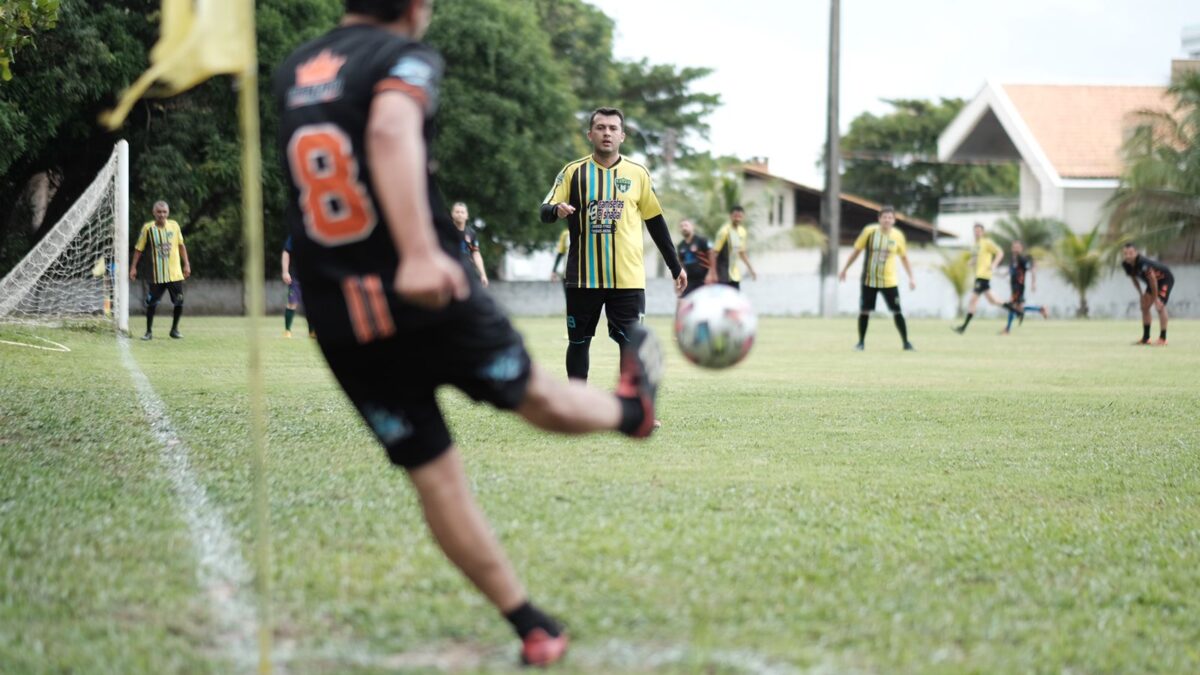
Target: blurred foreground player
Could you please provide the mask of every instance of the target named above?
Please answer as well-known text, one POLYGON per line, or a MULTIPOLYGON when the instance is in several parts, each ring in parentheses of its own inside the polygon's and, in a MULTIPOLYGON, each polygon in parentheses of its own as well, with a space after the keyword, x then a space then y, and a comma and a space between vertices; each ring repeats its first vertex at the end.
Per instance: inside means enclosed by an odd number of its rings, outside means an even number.
POLYGON ((546 665, 561 659, 567 649, 567 636, 559 624, 532 604, 469 490, 462 462, 435 400, 435 389, 451 383, 472 397, 514 412, 539 428, 568 434, 615 430, 638 438, 652 432, 655 394, 662 365, 659 344, 640 326, 630 332, 631 347, 623 352, 616 395, 556 380, 530 361, 521 338, 460 257, 461 239, 429 174, 429 149, 443 63, 437 52, 419 42, 432 17, 431 0, 346 0, 346 15, 338 27, 293 51, 276 72, 274 91, 280 116, 281 155, 289 182, 288 221, 308 313, 333 374, 394 463, 406 469, 418 495, 431 533, 446 555, 511 623, 522 641, 521 658, 527 664, 546 665))

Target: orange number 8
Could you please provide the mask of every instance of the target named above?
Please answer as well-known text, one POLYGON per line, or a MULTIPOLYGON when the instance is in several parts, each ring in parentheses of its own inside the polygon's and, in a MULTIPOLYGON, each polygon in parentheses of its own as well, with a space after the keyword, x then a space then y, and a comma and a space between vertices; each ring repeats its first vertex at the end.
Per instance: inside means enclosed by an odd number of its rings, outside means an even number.
POLYGON ((336 246, 360 241, 368 237, 377 223, 376 212, 364 185, 359 180, 358 164, 353 154, 352 143, 344 131, 331 123, 303 126, 295 131, 288 145, 288 157, 292 175, 300 190, 300 202, 309 236, 315 241, 327 246, 336 246))

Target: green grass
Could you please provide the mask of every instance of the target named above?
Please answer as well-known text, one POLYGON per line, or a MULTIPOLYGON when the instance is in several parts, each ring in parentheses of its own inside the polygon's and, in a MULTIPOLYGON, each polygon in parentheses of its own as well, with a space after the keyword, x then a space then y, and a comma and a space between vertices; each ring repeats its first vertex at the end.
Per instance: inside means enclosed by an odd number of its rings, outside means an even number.
MULTIPOLYGON (((665 426, 645 444, 607 435, 568 439, 535 432, 511 417, 447 391, 442 400, 481 502, 536 600, 569 622, 576 649, 561 672, 741 672, 758 666, 839 672, 1200 672, 1200 386, 1200 323, 1176 321, 1169 348, 1132 348, 1135 322, 1029 322, 1011 337, 999 337, 997 321, 978 321, 960 338, 943 322, 911 322, 918 353, 904 354, 889 320, 874 320, 866 353, 852 353, 853 321, 766 320, 749 361, 717 374, 689 367, 672 351, 660 410, 665 426)), ((192 545, 151 435, 111 338, 89 332, 44 331, 74 350, 66 355, 0 345, 0 672, 229 672, 207 600, 197 586, 192 545)), ((312 341, 277 339, 273 320, 267 350, 271 479, 272 605, 280 654, 288 673, 422 672, 419 656, 440 654, 472 671, 508 667, 516 650, 508 628, 431 545, 404 474, 392 468, 333 384, 312 341)), ((186 318, 184 339, 131 345, 191 453, 197 477, 253 561, 251 456, 245 440, 244 321, 186 318)), ((565 343, 560 319, 520 320, 535 358, 560 373, 565 343)), ((608 387, 615 378, 615 347, 599 338, 593 348, 593 383, 608 387)), ((667 321, 650 321, 663 336, 667 321)))

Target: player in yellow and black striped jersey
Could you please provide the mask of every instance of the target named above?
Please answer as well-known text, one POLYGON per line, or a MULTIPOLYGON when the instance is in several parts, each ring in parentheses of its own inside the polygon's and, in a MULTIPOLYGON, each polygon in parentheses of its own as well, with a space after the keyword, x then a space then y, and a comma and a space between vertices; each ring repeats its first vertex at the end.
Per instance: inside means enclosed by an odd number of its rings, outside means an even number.
POLYGON ((619 154, 621 142, 625 139, 623 113, 615 108, 598 108, 589 118, 588 138, 594 148, 592 154, 567 164, 558 174, 541 207, 540 219, 547 224, 564 217, 567 221, 568 251, 563 276, 566 290, 568 335, 567 370, 569 378, 587 380, 590 344, 603 308, 610 336, 624 351, 634 326, 640 324, 645 310, 645 276, 642 225, 643 221, 675 279, 677 295, 687 286, 687 276, 680 264, 647 168, 619 154))
POLYGON ((879 222, 865 227, 855 242, 853 252, 841 271, 839 278, 844 282, 848 270, 861 253, 865 252, 860 300, 860 313, 858 321, 858 342, 854 349, 861 351, 865 348, 865 337, 870 314, 875 308, 878 295, 882 294, 889 309, 893 314, 895 324, 901 336, 904 350, 913 352, 914 348, 908 339, 906 322, 900 307, 896 266, 897 258, 902 262, 908 275, 910 290, 915 290, 915 281, 907 256, 906 239, 901 231, 895 228, 895 212, 892 206, 882 206, 879 215, 879 222))
POLYGON ((144 224, 136 243, 129 274, 131 280, 137 280, 137 268, 143 252, 149 245, 150 251, 148 256, 152 272, 146 300, 146 312, 147 328, 142 340, 152 340, 152 326, 157 306, 165 292, 169 292, 174 307, 172 328, 169 336, 176 339, 183 337, 178 330, 184 302, 182 283, 191 273, 190 263, 180 227, 176 221, 168 219, 170 206, 163 200, 153 205, 154 220, 144 224))

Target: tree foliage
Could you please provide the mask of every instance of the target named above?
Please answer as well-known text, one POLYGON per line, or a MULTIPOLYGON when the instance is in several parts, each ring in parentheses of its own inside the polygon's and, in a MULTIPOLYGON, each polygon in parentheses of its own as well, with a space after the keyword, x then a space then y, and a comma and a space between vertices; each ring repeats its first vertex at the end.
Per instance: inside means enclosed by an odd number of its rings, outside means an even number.
POLYGON ((840 141, 848 158, 844 160, 843 190, 882 203, 894 205, 898 210, 930 221, 936 217, 940 200, 949 197, 982 196, 1010 196, 1018 194, 1018 168, 1014 165, 976 166, 941 164, 936 161, 938 137, 963 107, 964 100, 943 98, 940 102, 906 99, 888 100, 894 111, 884 115, 864 113, 852 120, 849 131, 840 141))
POLYGON ((1022 242, 1027 253, 1032 256, 1039 259, 1045 256, 1060 231, 1061 222, 1051 218, 1010 216, 999 220, 994 225, 989 235, 998 246, 1008 254, 1011 249, 1012 242, 1018 240, 1022 242))
POLYGON ((957 299, 956 316, 962 317, 963 313, 963 300, 967 291, 970 287, 970 283, 972 275, 972 269, 970 262, 972 255, 970 251, 943 251, 941 253, 943 257, 943 262, 937 268, 952 286, 956 294, 957 299))
POLYGON ((57 22, 60 0, 0 0, 0 79, 7 81, 12 79, 11 64, 19 51, 33 44, 35 35, 54 28, 57 22))
POLYGON ((1089 308, 1087 301, 1087 293, 1109 273, 1114 265, 1117 242, 1106 240, 1098 225, 1086 234, 1078 234, 1070 230, 1065 223, 1058 223, 1059 238, 1050 251, 1050 259, 1059 276, 1076 290, 1079 300, 1076 316, 1080 318, 1088 318, 1089 308))
POLYGON ((1200 71, 1179 77, 1168 90, 1175 103, 1174 110, 1142 111, 1140 122, 1124 145, 1125 171, 1119 188, 1109 203, 1112 213, 1110 224, 1113 233, 1131 237, 1150 250, 1185 259, 1195 259, 1200 253, 1196 245, 1200 237, 1200 71))

